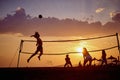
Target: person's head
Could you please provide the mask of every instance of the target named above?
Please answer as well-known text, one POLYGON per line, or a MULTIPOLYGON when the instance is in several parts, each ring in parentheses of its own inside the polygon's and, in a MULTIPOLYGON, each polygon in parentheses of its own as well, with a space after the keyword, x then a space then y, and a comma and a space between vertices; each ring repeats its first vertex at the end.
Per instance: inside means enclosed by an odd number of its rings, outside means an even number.
POLYGON ((39 38, 40 36, 38 32, 35 32, 34 36, 33 34, 32 37, 39 38))
POLYGON ((88 55, 89 54, 86 48, 84 47, 82 52, 83 54, 84 55, 88 55))
POLYGON ((35 37, 38 37, 36 38, 40 37, 39 33, 37 32, 35 32, 35 37))
POLYGON ((84 52, 82 53, 87 52, 87 50, 84 46, 83 51, 84 52))
POLYGON ((104 49, 103 51, 102 49, 102 54, 106 54, 104 49))
POLYGON ((68 53, 66 56, 67 57, 69 57, 68 53))

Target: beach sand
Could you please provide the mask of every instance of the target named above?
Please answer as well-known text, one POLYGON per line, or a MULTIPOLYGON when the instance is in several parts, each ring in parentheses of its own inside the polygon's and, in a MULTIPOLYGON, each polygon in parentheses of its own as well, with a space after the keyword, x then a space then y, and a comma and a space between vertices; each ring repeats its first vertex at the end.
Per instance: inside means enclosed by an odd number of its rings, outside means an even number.
POLYGON ((120 78, 120 65, 114 66, 99 66, 83 67, 71 67, 73 68, 69 67, 66 68, 62 67, 28 67, 12 68, 0 68, 0 78, 3 80, 9 80, 7 79, 12 80, 119 80, 120 78))

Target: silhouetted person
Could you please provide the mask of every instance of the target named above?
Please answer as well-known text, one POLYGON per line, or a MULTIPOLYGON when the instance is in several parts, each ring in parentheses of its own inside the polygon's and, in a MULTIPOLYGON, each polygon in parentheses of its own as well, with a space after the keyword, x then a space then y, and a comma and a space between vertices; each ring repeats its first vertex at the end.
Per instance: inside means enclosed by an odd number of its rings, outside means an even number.
POLYGON ((83 53, 82 51, 84 60, 83 66, 84 64, 84 67, 89 60, 89 66, 90 66, 92 62, 92 58, 90 54, 89 53, 86 48, 83 48, 83 53))
POLYGON ((78 66, 81 67, 82 65, 80 60, 78 66))
POLYGON ((65 61, 67 62, 65 63, 64 67, 68 66, 69 68, 69 64, 72 68, 72 64, 70 60, 69 55, 66 55, 65 61))
POLYGON ((34 32, 36 33, 30 37, 32 37, 36 38, 37 42, 36 44, 37 48, 34 54, 33 54, 28 58, 27 62, 29 62, 32 57, 35 56, 40 50, 40 53, 38 57, 39 61, 40 59, 40 58, 43 53, 43 46, 42 48, 43 43, 41 39, 40 40, 40 36, 38 32, 34 32))
POLYGON ((103 65, 104 62, 107 66, 107 63, 106 54, 105 50, 102 50, 102 55, 101 59, 102 57, 102 61, 101 65, 103 65))

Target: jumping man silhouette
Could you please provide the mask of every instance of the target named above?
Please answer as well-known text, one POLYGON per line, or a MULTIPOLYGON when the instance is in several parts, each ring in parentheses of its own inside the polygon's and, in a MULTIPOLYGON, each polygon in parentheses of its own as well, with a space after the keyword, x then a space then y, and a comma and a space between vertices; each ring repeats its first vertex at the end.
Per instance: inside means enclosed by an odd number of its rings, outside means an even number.
POLYGON ((29 63, 30 59, 34 56, 40 51, 40 53, 38 57, 39 61, 40 59, 40 58, 43 53, 43 46, 42 48, 43 43, 41 39, 40 40, 40 36, 38 32, 34 32, 36 33, 30 37, 32 37, 36 38, 37 42, 36 44, 37 48, 34 54, 33 54, 28 58, 27 62, 29 63))

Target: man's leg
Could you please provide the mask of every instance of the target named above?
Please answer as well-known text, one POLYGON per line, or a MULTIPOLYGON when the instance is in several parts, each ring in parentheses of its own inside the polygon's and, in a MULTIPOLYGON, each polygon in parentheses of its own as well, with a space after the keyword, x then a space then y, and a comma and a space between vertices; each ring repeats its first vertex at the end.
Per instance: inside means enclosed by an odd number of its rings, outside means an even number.
POLYGON ((64 67, 66 67, 67 63, 65 63, 64 67))
POLYGON ((84 67, 85 65, 86 64, 88 60, 85 59, 84 62, 84 67))
POLYGON ((89 65, 90 67, 92 63, 92 59, 90 59, 89 61, 89 65))
POLYGON ((70 64, 72 68, 72 63, 70 63, 70 64))
POLYGON ((40 58, 43 53, 43 48, 40 49, 40 54, 39 54, 38 58, 40 61, 40 58))
POLYGON ((30 59, 38 53, 38 50, 36 50, 35 53, 30 56, 27 61, 29 64, 30 59))

